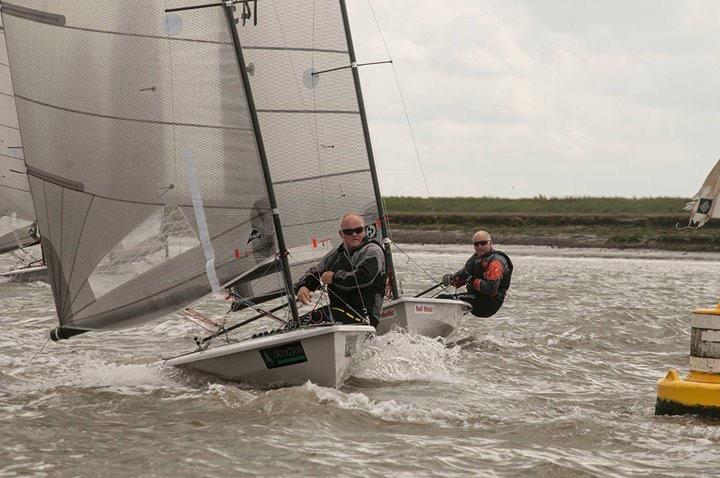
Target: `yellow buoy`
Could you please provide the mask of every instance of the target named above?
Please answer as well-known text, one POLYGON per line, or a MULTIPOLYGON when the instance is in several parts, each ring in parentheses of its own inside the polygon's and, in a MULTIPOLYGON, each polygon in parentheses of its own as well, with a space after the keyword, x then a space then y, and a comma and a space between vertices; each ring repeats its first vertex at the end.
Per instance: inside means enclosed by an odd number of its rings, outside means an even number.
POLYGON ((655 415, 695 414, 720 418, 720 303, 713 309, 697 309, 693 311, 694 316, 692 322, 690 356, 690 372, 684 381, 676 370, 672 369, 667 373, 666 377, 658 381, 655 415))

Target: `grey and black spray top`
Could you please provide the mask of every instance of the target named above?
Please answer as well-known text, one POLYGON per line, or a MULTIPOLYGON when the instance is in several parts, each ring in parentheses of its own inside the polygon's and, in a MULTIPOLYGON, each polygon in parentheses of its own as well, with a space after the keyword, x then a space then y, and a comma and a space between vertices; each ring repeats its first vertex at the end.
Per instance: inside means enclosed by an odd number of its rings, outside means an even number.
POLYGON ((369 316, 376 320, 380 318, 385 287, 386 275, 385 258, 383 248, 376 242, 366 238, 358 249, 349 254, 343 244, 326 255, 317 266, 309 269, 297 284, 298 288, 304 286, 311 290, 317 290, 320 286, 320 276, 327 271, 335 272, 332 283, 328 287, 329 297, 331 305, 352 311, 361 316, 369 316))

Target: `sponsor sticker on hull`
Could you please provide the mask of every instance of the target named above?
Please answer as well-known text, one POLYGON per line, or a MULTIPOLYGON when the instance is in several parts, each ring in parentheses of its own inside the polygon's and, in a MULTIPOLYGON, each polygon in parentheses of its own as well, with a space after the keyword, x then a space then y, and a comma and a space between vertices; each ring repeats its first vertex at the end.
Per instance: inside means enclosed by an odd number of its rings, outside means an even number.
POLYGON ((416 304, 415 307, 415 312, 417 313, 421 313, 430 314, 434 312, 434 306, 430 304, 416 304))
POLYGON ((396 316, 396 312, 394 308, 391 308, 383 310, 381 314, 383 318, 389 318, 394 317, 396 316))
POLYGON ((292 365, 299 363, 307 362, 307 358, 305 354, 304 350, 300 341, 289 343, 278 346, 258 350, 259 351, 268 369, 292 365))

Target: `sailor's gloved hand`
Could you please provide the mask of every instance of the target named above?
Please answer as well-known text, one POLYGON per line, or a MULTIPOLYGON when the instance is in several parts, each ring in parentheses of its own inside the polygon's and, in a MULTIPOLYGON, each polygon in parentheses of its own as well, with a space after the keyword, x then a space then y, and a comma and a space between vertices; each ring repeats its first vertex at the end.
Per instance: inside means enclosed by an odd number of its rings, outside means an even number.
POLYGON ((446 287, 452 284, 453 283, 454 275, 452 274, 445 274, 442 279, 442 285, 446 287))

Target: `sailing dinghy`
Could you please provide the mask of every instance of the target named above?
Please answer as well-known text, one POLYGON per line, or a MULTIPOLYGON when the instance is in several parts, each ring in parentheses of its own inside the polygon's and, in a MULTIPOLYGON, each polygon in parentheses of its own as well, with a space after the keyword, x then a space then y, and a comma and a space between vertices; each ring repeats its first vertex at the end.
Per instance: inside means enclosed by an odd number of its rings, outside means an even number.
MULTIPOLYGON (((322 8, 297 1, 262 7, 254 2, 228 2, 198 5, 186 1, 96 2, 19 0, 1 3, 30 189, 37 213, 59 324, 51 333, 53 340, 67 339, 85 332, 134 327, 166 316, 215 291, 231 287, 243 293, 242 300, 257 309, 253 299, 278 289, 284 292, 286 322, 299 320, 291 277, 319 259, 337 241, 337 223, 344 212, 363 206, 377 217, 373 201, 374 172, 369 168, 356 92, 348 70, 317 84, 311 70, 349 63, 343 3, 323 2, 322 8), (279 78, 297 80, 293 90, 279 89, 279 78)), ((311 380, 325 386, 338 386, 346 376, 351 362, 372 327, 330 324, 282 328, 267 336, 199 342, 197 350, 166 363, 261 385, 296 384, 311 380)))
POLYGON ((0 254, 12 253, 17 259, 17 263, 9 270, 0 272, 0 279, 8 279, 18 281, 31 281, 44 277, 46 269, 41 260, 34 260, 26 249, 39 243, 39 237, 36 233, 35 214, 26 174, 11 78, 3 29, 0 22, 0 254))

